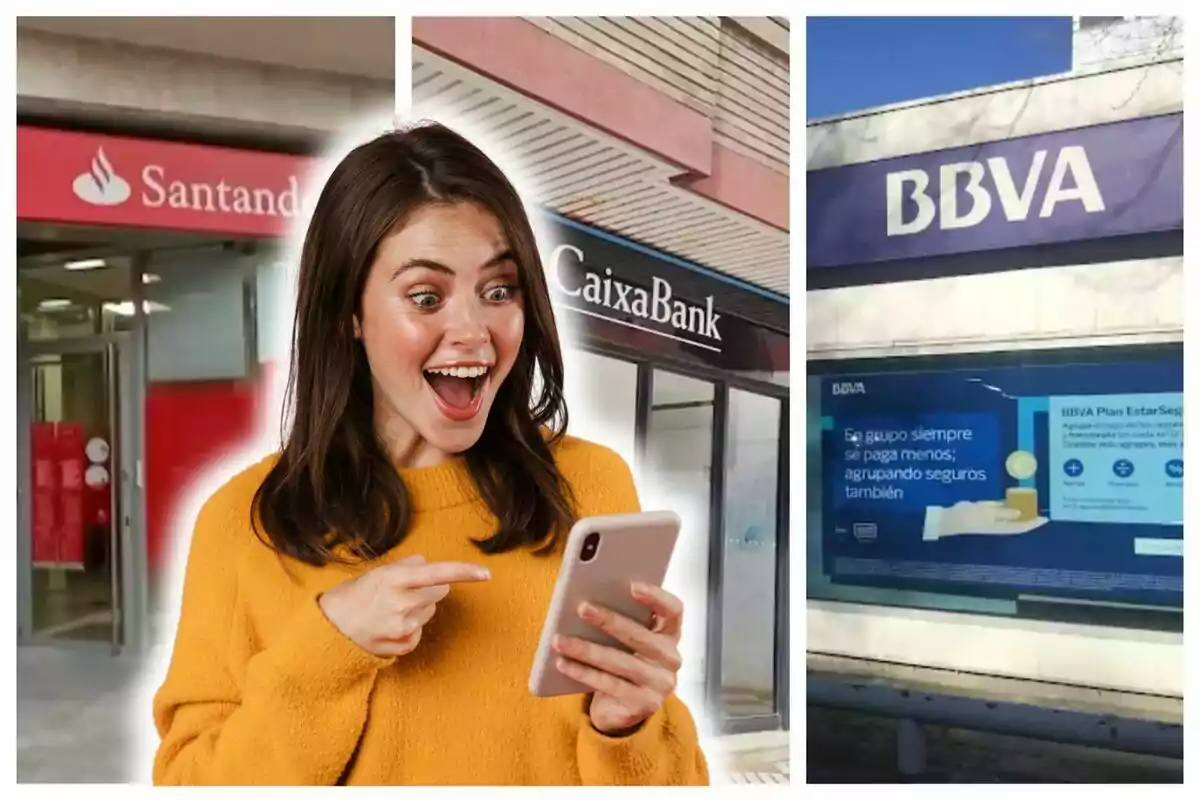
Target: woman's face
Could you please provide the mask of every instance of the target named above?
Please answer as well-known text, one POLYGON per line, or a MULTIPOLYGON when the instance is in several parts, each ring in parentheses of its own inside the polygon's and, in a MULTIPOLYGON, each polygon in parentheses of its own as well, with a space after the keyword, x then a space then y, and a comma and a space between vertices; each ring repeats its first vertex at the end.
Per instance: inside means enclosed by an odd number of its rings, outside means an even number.
POLYGON ((383 240, 367 277, 361 301, 361 316, 355 318, 355 334, 363 343, 372 376, 376 428, 393 456, 405 466, 430 466, 468 449, 479 439, 497 391, 517 358, 523 334, 524 317, 518 269, 498 219, 474 203, 428 205, 412 215, 406 226, 383 240))

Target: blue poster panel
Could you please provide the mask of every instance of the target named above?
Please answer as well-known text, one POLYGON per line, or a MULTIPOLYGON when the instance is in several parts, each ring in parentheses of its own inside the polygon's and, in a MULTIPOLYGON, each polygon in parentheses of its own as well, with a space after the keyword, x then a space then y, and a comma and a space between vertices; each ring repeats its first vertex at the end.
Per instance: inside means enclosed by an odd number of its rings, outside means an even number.
POLYGON ((844 375, 824 378, 821 385, 822 465, 822 570, 836 583, 1013 598, 1032 595, 1174 607, 1182 607, 1183 377, 1181 358, 1160 357, 1139 361, 844 375))

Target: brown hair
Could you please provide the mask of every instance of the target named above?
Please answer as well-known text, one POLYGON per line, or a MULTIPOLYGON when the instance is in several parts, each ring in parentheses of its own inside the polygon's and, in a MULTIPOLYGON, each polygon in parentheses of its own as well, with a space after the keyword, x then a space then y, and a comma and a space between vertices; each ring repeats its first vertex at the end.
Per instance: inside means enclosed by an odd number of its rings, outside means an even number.
POLYGON ((408 493, 374 427, 371 377, 362 343, 353 336, 353 317, 359 313, 366 278, 382 241, 404 225, 413 212, 432 203, 473 202, 492 213, 501 224, 518 266, 525 317, 524 335, 515 363, 498 391, 479 441, 465 453, 465 463, 479 495, 499 520, 494 535, 475 544, 485 553, 503 552, 526 544, 546 553, 575 519, 570 490, 556 467, 550 448, 566 429, 561 350, 543 270, 531 225, 516 190, 490 158, 461 136, 441 124, 425 123, 385 134, 353 150, 337 166, 320 194, 303 244, 287 394, 292 419, 281 454, 256 493, 251 514, 256 530, 275 550, 309 564, 322 565, 340 559, 334 549, 345 545, 356 558, 373 559, 398 545, 407 533, 412 509, 408 493))

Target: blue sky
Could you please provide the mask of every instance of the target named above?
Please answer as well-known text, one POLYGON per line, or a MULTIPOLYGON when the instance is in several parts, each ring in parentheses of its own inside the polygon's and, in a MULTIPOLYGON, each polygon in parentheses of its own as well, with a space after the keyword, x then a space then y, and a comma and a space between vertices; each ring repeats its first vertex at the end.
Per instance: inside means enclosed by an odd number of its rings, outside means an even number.
POLYGON ((1070 70, 1072 21, 1070 17, 980 18, 913 17, 899 18, 869 17, 808 18, 807 23, 807 119, 825 117, 887 104, 1070 70))

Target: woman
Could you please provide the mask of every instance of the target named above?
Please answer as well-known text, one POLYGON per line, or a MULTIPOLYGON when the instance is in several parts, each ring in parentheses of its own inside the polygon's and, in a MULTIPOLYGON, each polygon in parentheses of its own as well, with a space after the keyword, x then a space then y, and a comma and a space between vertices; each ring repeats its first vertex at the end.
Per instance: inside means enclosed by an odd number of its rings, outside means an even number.
POLYGON ((201 509, 191 547, 173 658, 153 708, 161 740, 153 775, 159 784, 708 784, 708 771, 692 717, 675 695, 682 604, 658 587, 631 586, 633 597, 654 611, 650 628, 603 608, 579 608, 580 617, 629 645, 636 655, 570 638, 556 643, 558 669, 594 690, 586 696, 535 699, 525 687, 568 529, 577 517, 638 510, 636 491, 627 465, 611 450, 567 436, 560 348, 535 239, 517 193, 488 157, 446 127, 430 124, 384 135, 350 153, 333 173, 318 200, 302 251, 290 392, 294 417, 282 452, 230 480, 201 509))

